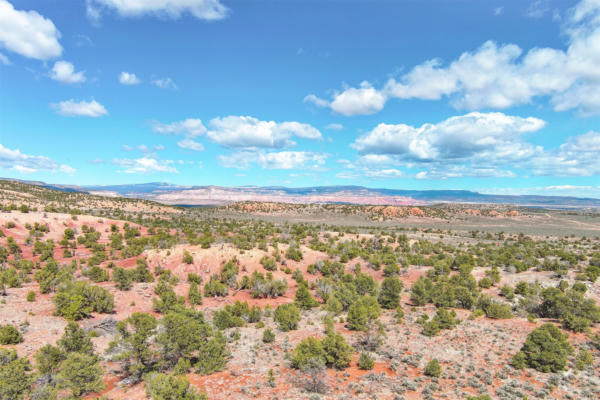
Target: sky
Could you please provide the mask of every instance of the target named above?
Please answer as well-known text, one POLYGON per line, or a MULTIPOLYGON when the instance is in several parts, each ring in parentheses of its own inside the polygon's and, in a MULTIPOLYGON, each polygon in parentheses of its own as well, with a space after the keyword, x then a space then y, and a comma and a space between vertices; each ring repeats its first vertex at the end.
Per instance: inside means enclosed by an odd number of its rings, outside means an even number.
POLYGON ((485 193, 565 195, 600 198, 600 0, 44 0, 0 0, 0 176, 65 184, 87 185, 162 182, 185 185, 274 186, 356 185, 404 189, 466 189, 485 193))

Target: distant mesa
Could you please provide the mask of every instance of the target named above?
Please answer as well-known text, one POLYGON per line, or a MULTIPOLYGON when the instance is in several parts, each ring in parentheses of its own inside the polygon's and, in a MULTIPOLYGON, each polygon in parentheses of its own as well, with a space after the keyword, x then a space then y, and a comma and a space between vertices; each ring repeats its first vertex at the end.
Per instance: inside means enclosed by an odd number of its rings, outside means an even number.
MULTIPOLYGON (((73 192, 77 191, 110 197, 118 196, 150 200, 171 205, 194 206, 224 205, 236 202, 252 201, 270 203, 315 204, 350 204, 384 206, 420 206, 444 203, 483 204, 502 204, 537 207, 564 208, 600 208, 600 199, 560 196, 523 195, 519 196, 507 195, 493 195, 464 190, 411 190, 376 188, 370 188, 359 186, 323 186, 294 188, 279 186, 244 186, 240 187, 208 186, 191 186, 177 185, 161 182, 153 182, 140 184, 75 186, 71 185, 49 184, 37 181, 20 181, 22 182, 56 190, 73 192)), ((470 211, 476 214, 481 210, 474 209, 470 211)), ((415 208, 413 212, 418 214, 419 209, 415 208)), ((14 179, 6 180, 19 181, 14 179)))

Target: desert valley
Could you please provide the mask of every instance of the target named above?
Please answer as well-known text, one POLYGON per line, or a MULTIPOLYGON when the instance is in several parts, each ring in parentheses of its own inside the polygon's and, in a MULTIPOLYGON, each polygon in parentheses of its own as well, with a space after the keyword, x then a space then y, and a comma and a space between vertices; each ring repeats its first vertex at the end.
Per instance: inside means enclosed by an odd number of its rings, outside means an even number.
POLYGON ((592 399, 600 395, 598 371, 600 366, 600 286, 600 215, 599 211, 545 210, 501 206, 447 205, 420 207, 263 203, 235 203, 218 207, 180 208, 142 200, 57 191, 13 181, 0 182, 0 257, 2 364, 0 368, 0 399, 100 398, 107 399, 201 399, 367 398, 371 399, 469 398, 592 399))

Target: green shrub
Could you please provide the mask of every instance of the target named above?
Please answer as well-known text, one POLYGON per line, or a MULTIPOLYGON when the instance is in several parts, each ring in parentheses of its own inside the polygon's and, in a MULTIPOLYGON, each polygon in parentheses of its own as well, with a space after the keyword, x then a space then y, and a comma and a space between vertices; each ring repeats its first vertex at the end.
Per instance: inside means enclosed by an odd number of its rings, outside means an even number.
POLYGON ((154 282, 154 277, 148 268, 147 262, 145 258, 136 259, 136 268, 132 272, 132 277, 135 282, 154 282))
POLYGON ((388 277, 383 280, 380 292, 378 297, 378 301, 381 306, 385 309, 393 309, 397 308, 400 304, 400 294, 402 290, 403 286, 402 282, 396 277, 388 277))
POLYGON ((352 353, 352 347, 346 343, 345 339, 341 335, 331 332, 321 341, 313 337, 304 338, 292 353, 291 358, 291 364, 293 368, 304 369, 311 367, 316 362, 331 367, 339 369, 344 369, 349 365, 352 353))
POLYGON ((325 364, 330 367, 333 367, 337 369, 343 369, 349 366, 353 349, 346 341, 342 335, 330 331, 321 341, 325 354, 325 364))
POLYGON ((101 391, 104 387, 102 379, 103 375, 103 370, 99 362, 100 360, 98 356, 79 353, 74 352, 69 354, 65 360, 60 365, 60 370, 57 376, 60 388, 69 389, 74 397, 79 397, 88 393, 101 391))
POLYGON ((113 311, 114 307, 114 300, 113 295, 101 287, 90 285, 85 282, 78 282, 64 286, 59 290, 53 300, 55 307, 55 314, 70 320, 77 320, 91 316, 91 312, 105 313, 109 313, 113 311))
POLYGON ((202 343, 198 352, 199 355, 197 363, 195 365, 196 372, 203 375, 208 375, 223 370, 226 366, 229 353, 224 335, 220 332, 217 332, 211 339, 202 343))
POLYGON ((29 394, 34 378, 29 372, 31 368, 27 358, 18 358, 17 354, 15 350, 0 349, 0 400, 22 400, 29 394))
POLYGON ((188 299, 190 304, 193 305, 201 305, 202 303, 202 295, 200 291, 196 282, 192 282, 189 287, 188 294, 188 299))
POLYGON ((513 318, 512 309, 510 304, 504 303, 493 299, 487 295, 482 295, 478 302, 478 307, 483 310, 488 318, 499 319, 506 319, 513 318))
POLYGON ((155 400, 207 400, 208 398, 205 394, 197 392, 195 388, 191 385, 185 377, 176 377, 161 373, 152 373, 147 376, 145 380, 145 384, 147 396, 155 400))
POLYGON ((186 250, 184 250, 182 260, 183 263, 188 264, 188 265, 193 263, 194 261, 194 260, 191 254, 186 250))
POLYGON ((241 317, 234 315, 227 310, 223 309, 224 310, 218 310, 213 313, 213 324, 219 329, 226 329, 234 327, 241 327, 245 325, 244 321, 241 317))
POLYGON ((561 320, 563 328, 571 331, 579 333, 584 332, 589 328, 591 324, 590 320, 584 317, 574 315, 570 313, 566 313, 566 314, 561 320))
POLYGON ((362 297, 353 303, 348 310, 347 321, 348 329, 355 330, 366 331, 368 322, 379 318, 381 312, 379 304, 374 297, 368 295, 362 297))
POLYGON ((437 335, 440 331, 440 329, 439 324, 435 321, 432 320, 424 323, 423 326, 422 334, 426 336, 432 337, 437 335))
POLYGON ((204 285, 204 297, 215 297, 219 296, 223 297, 228 295, 228 286, 223 283, 219 280, 218 276, 213 275, 208 282, 204 285))
POLYGON ((201 276, 195 273, 189 273, 187 277, 187 281, 190 283, 196 283, 197 285, 201 285, 203 281, 201 276))
POLYGON ((492 282, 490 278, 486 277, 480 279, 478 283, 479 287, 484 288, 489 288, 492 286, 492 282))
POLYGON ((335 315, 339 314, 343 311, 343 307, 340 301, 334 296, 330 296, 323 308, 327 311, 335 315))
POLYGON ((102 268, 98 266, 93 266, 86 271, 84 275, 94 282, 96 282, 95 283, 108 281, 110 279, 108 271, 107 271, 102 268))
POLYGON ((112 275, 112 280, 116 282, 116 286, 120 291, 125 291, 130 289, 133 281, 133 273, 131 270, 127 270, 121 267, 116 267, 118 268, 114 268, 112 275))
POLYGON ((303 282, 303 283, 299 284, 295 296, 295 303, 300 309, 308 310, 319 305, 318 301, 313 298, 308 288, 307 284, 303 282))
POLYGON ((300 310, 293 304, 283 304, 278 306, 274 314, 274 319, 278 326, 280 330, 284 331, 288 331, 297 329, 300 318, 300 310))
POLYGON ((59 348, 48 344, 41 348, 35 353, 34 357, 36 361, 37 370, 42 374, 49 374, 53 375, 58 372, 60 363, 66 358, 66 353, 59 348))
POLYGON ((303 259, 303 255, 301 251, 298 247, 290 246, 287 251, 286 254, 286 258, 289 259, 299 262, 303 259))
POLYGON ((23 342, 23 336, 16 327, 6 324, 8 325, 0 325, 0 344, 4 345, 17 344, 23 342))
POLYGON ((263 332, 262 341, 265 343, 271 343, 275 341, 275 333, 270 329, 265 329, 263 332))
POLYGON ((319 339, 312 337, 307 337, 300 342, 291 354, 291 367, 298 369, 304 369, 308 366, 310 366, 311 360, 316 359, 322 360, 323 364, 325 363, 325 351, 321 342, 319 339))
POLYGON ((520 369, 526 367, 533 368, 541 372, 557 372, 565 369, 568 355, 572 353, 573 349, 566 339, 567 335, 563 334, 556 326, 550 323, 546 323, 532 331, 528 336, 522 348, 512 359, 512 364, 515 368, 520 369))
POLYGON ((276 261, 272 258, 265 256, 261 258, 260 262, 263 267, 268 271, 274 271, 278 268, 277 267, 276 261))
POLYGON ((92 355, 94 352, 93 345, 89 334, 79 327, 77 323, 70 321, 65 328, 64 334, 57 343, 58 347, 67 353, 76 352, 92 355))
POLYGON ((369 370, 373 369, 374 365, 374 361, 370 354, 366 352, 361 352, 361 353, 358 360, 358 367, 363 370, 369 370))
POLYGON ((578 370, 584 370, 589 366, 593 365, 594 358, 593 358, 592 354, 589 350, 585 349, 582 349, 577 356, 576 359, 575 365, 578 370))
POLYGON ((515 295, 514 289, 510 286, 509 285, 505 285, 501 287, 500 294, 506 298, 506 299, 510 300, 514 299, 515 295))
POLYGON ((426 366, 424 371, 427 376, 433 377, 437 378, 441 376, 442 370, 440 365, 437 359, 432 359, 432 360, 428 362, 426 366))

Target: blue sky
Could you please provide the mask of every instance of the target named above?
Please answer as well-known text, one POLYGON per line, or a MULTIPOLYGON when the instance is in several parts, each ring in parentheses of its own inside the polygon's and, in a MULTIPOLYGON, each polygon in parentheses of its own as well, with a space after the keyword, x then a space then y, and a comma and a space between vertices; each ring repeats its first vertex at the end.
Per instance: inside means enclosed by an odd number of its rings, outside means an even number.
POLYGON ((159 181, 190 185, 354 185, 414 189, 470 189, 490 193, 532 193, 600 197, 600 0, 453 0, 344 1, 338 0, 230 0, 0 0, 0 176, 72 184, 111 184, 159 181))

